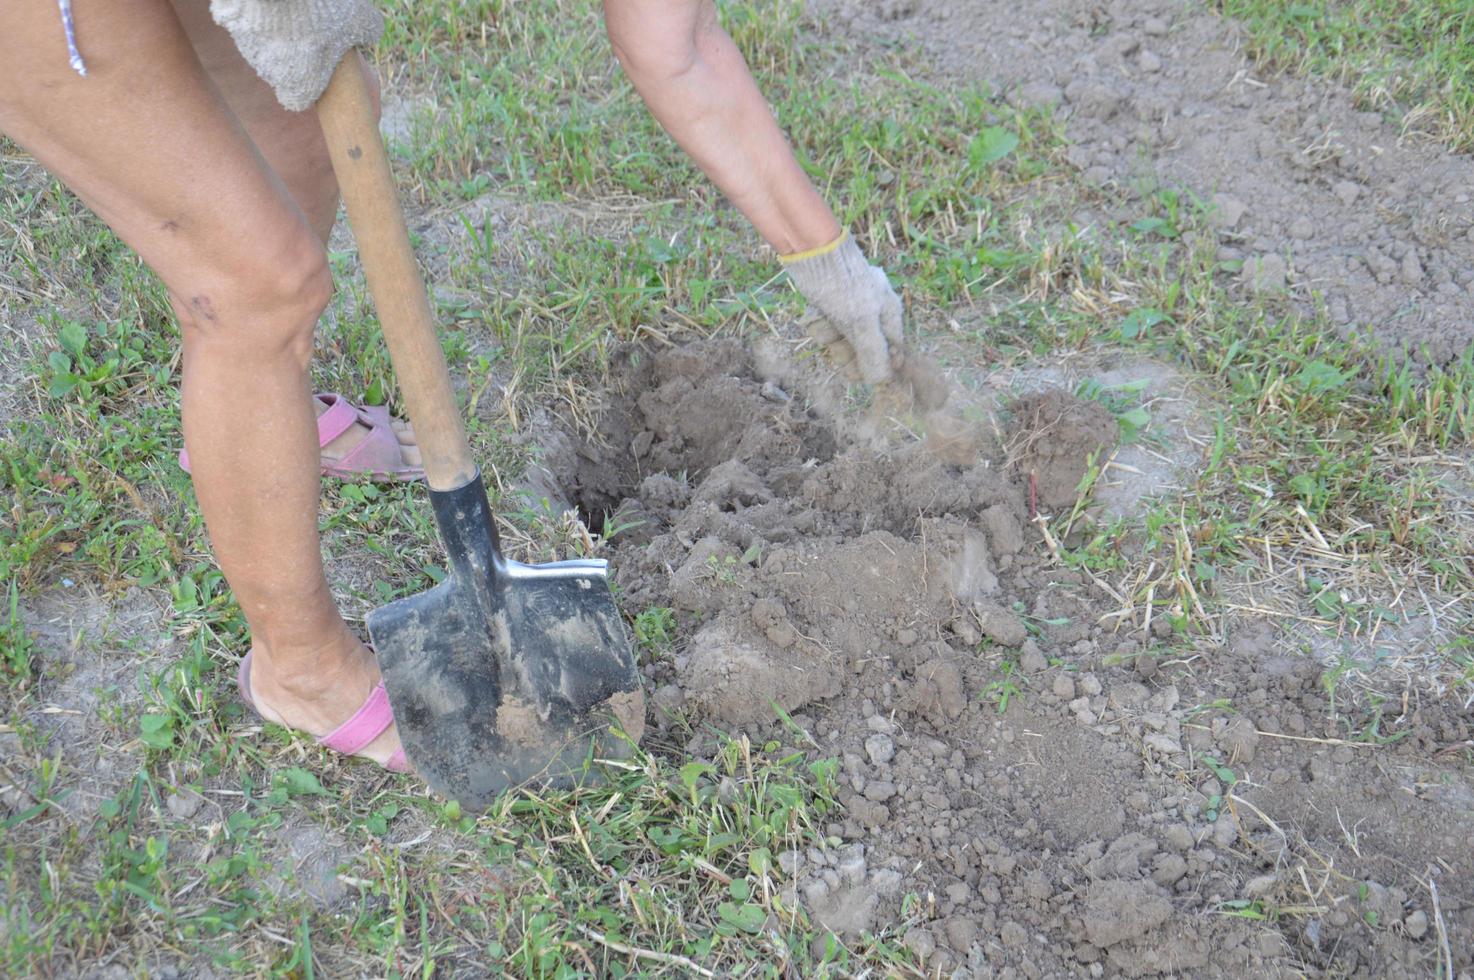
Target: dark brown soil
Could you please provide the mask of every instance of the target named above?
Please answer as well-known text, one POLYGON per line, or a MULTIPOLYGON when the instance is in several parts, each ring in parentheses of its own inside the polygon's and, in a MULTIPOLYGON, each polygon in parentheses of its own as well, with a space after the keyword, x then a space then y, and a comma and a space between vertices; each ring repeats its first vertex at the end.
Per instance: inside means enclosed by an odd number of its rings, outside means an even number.
MULTIPOLYGON (((1272 630, 1245 623, 1221 649, 1173 635, 1164 618, 1146 635, 1115 634, 1101 624, 1100 594, 1078 573, 1054 565, 1029 517, 1030 476, 1040 506, 1070 506, 1088 455, 1109 452, 1115 424, 1108 414, 1057 389, 1026 396, 1008 408, 1007 440, 960 464, 931 452, 919 422, 909 437, 883 439, 872 412, 842 410, 824 379, 761 345, 753 355, 734 342, 708 342, 651 354, 626 353, 600 434, 549 462, 587 512, 615 511, 647 522, 611 550, 625 608, 673 607, 686 639, 671 656, 647 664, 655 727, 673 731, 673 719, 800 743, 777 719, 776 705, 841 765, 843 815, 828 829, 840 846, 783 857, 796 897, 836 931, 856 932, 899 919, 904 894, 922 900, 906 941, 936 970, 961 976, 1147 976, 1428 975, 1444 931, 1458 964, 1474 958, 1474 860, 1466 843, 1474 826, 1474 780, 1454 754, 1473 734, 1467 713, 1419 699, 1381 709, 1410 734, 1392 746, 1346 740, 1371 719, 1342 692, 1334 711, 1321 664, 1278 652, 1272 630), (1439 890, 1436 922, 1429 883, 1439 890)), ((713 747, 700 733, 683 749, 699 756, 713 747)))

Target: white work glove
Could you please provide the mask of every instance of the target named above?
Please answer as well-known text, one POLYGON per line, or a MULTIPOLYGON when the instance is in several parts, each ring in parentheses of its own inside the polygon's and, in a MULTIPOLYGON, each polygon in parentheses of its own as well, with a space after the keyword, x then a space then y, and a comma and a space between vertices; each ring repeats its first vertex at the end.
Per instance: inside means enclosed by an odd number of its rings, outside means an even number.
POLYGON ((210 7, 213 19, 230 33, 246 61, 273 89, 280 104, 290 112, 310 109, 325 89, 332 74, 346 52, 353 47, 370 47, 376 43, 383 29, 382 15, 370 0, 211 0, 210 7))
POLYGON ((890 380, 904 363, 903 306, 882 268, 869 264, 847 230, 834 242, 813 250, 779 257, 791 280, 810 305, 818 311, 851 349, 864 382, 875 384, 890 380))

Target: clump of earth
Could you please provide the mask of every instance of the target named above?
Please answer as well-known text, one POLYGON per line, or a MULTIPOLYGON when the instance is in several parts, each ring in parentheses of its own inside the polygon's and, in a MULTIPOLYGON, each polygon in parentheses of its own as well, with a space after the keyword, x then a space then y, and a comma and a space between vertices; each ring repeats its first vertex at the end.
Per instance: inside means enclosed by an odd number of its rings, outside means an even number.
POLYGON ((1465 770, 1434 761, 1472 736, 1469 715, 1431 701, 1411 709, 1409 737, 1372 755, 1345 738, 1317 661, 1283 653, 1261 624, 1245 623, 1226 647, 1209 650, 1174 641, 1166 616, 1145 633, 1112 632, 1111 601, 1085 574, 1058 564, 1034 524, 1035 513, 1072 505, 1088 460, 1105 458, 1117 435, 1109 413, 1062 390, 1043 390, 996 407, 991 423, 946 407, 945 391, 888 393, 857 405, 844 382, 768 343, 705 342, 657 351, 625 350, 597 434, 561 440, 544 462, 596 526, 623 526, 609 550, 625 609, 672 608, 683 638, 674 651, 645 664, 654 729, 698 732, 678 749, 697 758, 712 751, 710 728, 780 740, 840 761, 839 810, 826 830, 831 846, 779 856, 790 895, 827 928, 847 936, 897 923, 927 970, 955 976, 1298 976, 1308 969, 1363 976, 1428 972, 1446 933, 1457 963, 1474 958, 1474 906, 1464 885, 1473 878, 1474 785, 1465 770), (1428 883, 1443 896, 1435 914, 1428 883))

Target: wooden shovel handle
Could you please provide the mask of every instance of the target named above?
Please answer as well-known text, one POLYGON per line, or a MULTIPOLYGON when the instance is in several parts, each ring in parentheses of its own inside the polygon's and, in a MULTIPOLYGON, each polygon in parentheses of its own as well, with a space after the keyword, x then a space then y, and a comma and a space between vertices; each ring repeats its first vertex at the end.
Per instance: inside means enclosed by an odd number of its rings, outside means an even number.
POLYGON ((316 108, 368 284, 418 444, 430 488, 443 491, 462 487, 478 472, 472 458, 432 316, 424 284, 413 253, 380 133, 364 69, 357 51, 351 48, 337 67, 316 108))

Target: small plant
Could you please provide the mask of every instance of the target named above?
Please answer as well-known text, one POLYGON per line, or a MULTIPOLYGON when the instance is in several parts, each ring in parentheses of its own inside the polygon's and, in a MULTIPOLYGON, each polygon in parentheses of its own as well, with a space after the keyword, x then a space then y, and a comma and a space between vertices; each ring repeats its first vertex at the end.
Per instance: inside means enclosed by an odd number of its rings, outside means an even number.
POLYGON ((50 353, 47 362, 51 375, 48 392, 51 397, 61 399, 81 386, 84 395, 89 393, 94 386, 100 385, 115 374, 120 363, 120 357, 111 353, 99 363, 86 352, 88 332, 85 326, 75 321, 68 321, 62 325, 57 335, 61 350, 50 353))
POLYGON ((722 557, 711 555, 706 562, 707 572, 716 583, 727 585, 735 583, 735 575, 737 560, 735 556, 729 555, 722 557))
POLYGON ((1039 638, 1044 637, 1044 627, 1049 626, 1057 627, 1068 625, 1071 620, 1067 617, 1043 617, 1031 614, 1026 611, 1027 607, 1020 601, 1014 601, 1013 609, 1029 634, 1034 637, 1039 638))
POLYGON ((171 748, 174 743, 175 717, 167 714, 146 713, 139 717, 140 740, 149 748, 161 751, 171 748))
POLYGON ((759 545, 754 544, 745 551, 740 558, 729 554, 725 556, 710 555, 705 563, 712 580, 724 585, 731 585, 736 583, 736 573, 739 566, 756 564, 761 558, 761 549, 759 545))
POLYGON ((9 584, 5 616, 0 622, 0 672, 8 683, 16 683, 21 690, 27 686, 32 676, 31 656, 33 648, 33 641, 25 629, 19 610, 19 596, 18 583, 14 579, 9 584))
POLYGON ((605 542, 613 541, 616 536, 644 525, 646 521, 642 519, 632 519, 624 517, 620 512, 610 514, 606 513, 600 534, 605 542))
POLYGON ((1121 339, 1129 341, 1144 337, 1156 326, 1165 322, 1170 322, 1170 317, 1159 309, 1148 307, 1141 307, 1124 317, 1119 328, 1121 339))
POLYGON ((1232 791, 1238 780, 1236 774, 1229 768, 1210 756, 1202 756, 1203 762, 1219 780, 1222 786, 1222 792, 1213 794, 1209 798, 1205 815, 1210 822, 1217 820, 1223 802, 1226 795, 1231 795, 1232 791))
MULTIPOLYGON (((1151 420, 1150 414, 1145 406, 1140 403, 1140 396, 1149 383, 1145 378, 1117 385, 1104 385, 1092 379, 1086 379, 1077 386, 1075 393, 1079 398, 1098 402, 1108 410, 1118 423, 1121 444, 1128 444, 1138 441, 1151 420)), ((1161 322, 1153 319, 1152 323, 1161 322)))
MULTIPOLYGON (((1357 889, 1357 903, 1364 906, 1371 900, 1371 890, 1367 882, 1360 882, 1357 889)), ((1378 914, 1374 909, 1364 908, 1361 916, 1368 926, 1375 928, 1378 923, 1378 914)))
POLYGON ((633 627, 637 644, 655 657, 667 652, 673 647, 676 624, 674 612, 670 607, 653 607, 642 612, 635 617, 633 627))
POLYGON ((1237 709, 1233 707, 1232 700, 1227 698, 1220 698, 1209 702, 1205 702, 1194 705, 1186 709, 1183 715, 1184 719, 1193 719, 1206 712, 1219 711, 1237 713, 1237 709))
POLYGON ((1257 899, 1238 899, 1225 901, 1220 904, 1217 910, 1220 914, 1255 920, 1265 920, 1271 918, 1271 913, 1266 910, 1262 902, 1257 899))
POLYGON ((1341 680, 1349 675, 1360 666, 1356 660, 1348 655, 1343 654, 1334 665, 1323 673, 1321 679, 1321 685, 1327 694, 1329 702, 1328 714, 1334 719, 1338 717, 1337 704, 1337 693, 1341 680))
POLYGON ((1007 157, 1018 147, 1020 140, 1016 133, 1004 127, 998 126, 988 126, 981 130, 970 143, 968 149, 969 164, 976 170, 980 170, 1007 157))
POLYGON ((1385 716, 1383 708, 1386 698, 1375 694, 1367 696, 1370 704, 1363 714, 1369 716, 1365 722, 1358 727, 1349 718, 1343 719, 1348 733, 1349 740, 1377 745, 1388 745, 1399 741, 1410 734, 1410 729, 1389 733, 1383 731, 1382 723, 1385 716))
POLYGON ((981 697, 996 704, 997 714, 1005 714, 1011 699, 1021 696, 1022 692, 1015 678, 1019 666, 1012 661, 1004 661, 999 667, 1001 676, 987 685, 982 692, 981 697))

